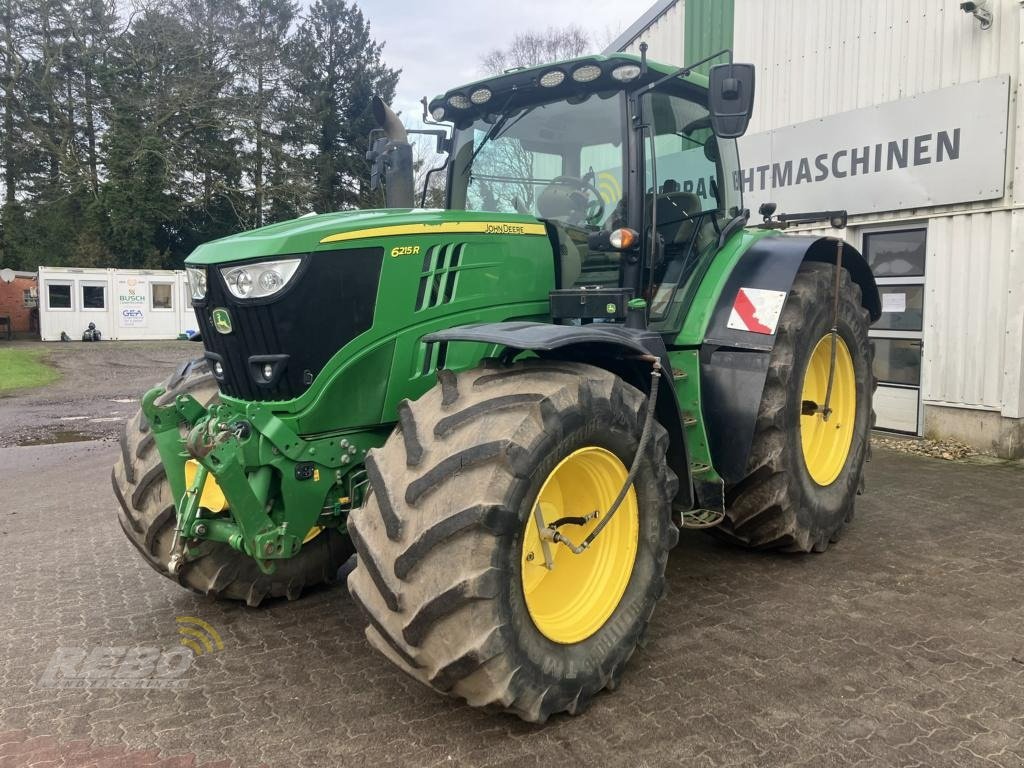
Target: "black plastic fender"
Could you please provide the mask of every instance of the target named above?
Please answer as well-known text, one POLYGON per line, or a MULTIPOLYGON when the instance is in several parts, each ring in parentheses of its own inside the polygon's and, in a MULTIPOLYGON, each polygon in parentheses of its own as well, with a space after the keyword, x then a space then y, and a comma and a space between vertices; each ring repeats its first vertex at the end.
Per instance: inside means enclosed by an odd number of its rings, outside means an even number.
POLYGON ((693 493, 682 416, 672 379, 672 369, 662 335, 652 331, 632 329, 617 324, 597 323, 580 326, 521 321, 510 321, 460 326, 429 334, 422 339, 426 342, 466 341, 500 345, 510 350, 530 351, 545 359, 554 359, 591 364, 611 371, 645 393, 649 393, 651 382, 651 364, 639 357, 653 355, 660 359, 662 367, 655 416, 669 433, 668 463, 679 479, 679 490, 673 505, 687 509, 693 506, 693 493))
MULTIPOLYGON (((717 472, 729 484, 739 482, 745 474, 770 357, 776 336, 728 328, 728 321, 739 288, 757 288, 789 293, 800 265, 805 261, 835 263, 839 240, 830 237, 783 235, 759 239, 741 256, 719 297, 700 350, 702 407, 712 459, 717 472)), ((874 277, 865 259, 854 247, 843 242, 842 263, 862 290, 862 302, 874 322, 881 316, 881 301, 874 277)), ((822 301, 832 301, 832 296, 823 296, 822 301)))

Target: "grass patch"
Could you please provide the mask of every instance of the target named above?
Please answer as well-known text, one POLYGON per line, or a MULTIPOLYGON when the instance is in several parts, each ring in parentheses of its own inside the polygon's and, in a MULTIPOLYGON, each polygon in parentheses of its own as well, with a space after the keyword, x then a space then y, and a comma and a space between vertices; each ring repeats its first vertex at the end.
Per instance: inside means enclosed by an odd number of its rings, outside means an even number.
POLYGON ((41 387, 53 382, 58 379, 60 375, 58 371, 40 360, 45 352, 38 350, 0 348, 0 393, 10 390, 41 387))

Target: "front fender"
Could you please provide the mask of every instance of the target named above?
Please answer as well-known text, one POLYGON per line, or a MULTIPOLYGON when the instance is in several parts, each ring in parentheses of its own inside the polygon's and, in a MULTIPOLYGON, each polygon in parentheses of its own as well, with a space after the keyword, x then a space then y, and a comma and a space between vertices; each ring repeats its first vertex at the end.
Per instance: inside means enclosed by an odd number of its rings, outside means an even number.
POLYGON ((611 371, 645 393, 650 392, 650 364, 638 358, 653 355, 660 359, 662 367, 662 380, 659 387, 655 416, 669 433, 668 464, 680 479, 679 490, 673 505, 690 509, 693 503, 693 492, 690 480, 690 469, 684 434, 684 420, 672 378, 673 370, 663 338, 660 333, 629 328, 616 324, 597 323, 580 326, 518 321, 460 326, 424 336, 426 342, 469 341, 503 346, 507 349, 533 352, 543 358, 586 363, 611 371))

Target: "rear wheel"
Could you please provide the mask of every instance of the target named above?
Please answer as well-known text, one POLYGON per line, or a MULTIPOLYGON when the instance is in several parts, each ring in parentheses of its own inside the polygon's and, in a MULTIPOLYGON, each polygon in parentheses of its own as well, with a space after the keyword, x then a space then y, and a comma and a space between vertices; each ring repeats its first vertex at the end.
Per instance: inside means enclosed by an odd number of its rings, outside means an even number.
MULTIPOLYGON (((175 504, 154 439, 145 416, 139 411, 125 426, 121 439, 121 457, 112 470, 112 484, 120 507, 118 514, 122 529, 149 565, 164 576, 195 592, 220 598, 244 601, 251 606, 259 605, 265 597, 299 598, 305 588, 333 580, 339 568, 352 553, 348 538, 334 530, 325 530, 304 545, 295 557, 279 561, 275 574, 265 575, 250 557, 224 544, 209 542, 203 543, 201 556, 184 564, 174 576, 168 570, 176 520, 175 504)), ((204 361, 196 361, 161 385, 166 390, 157 403, 165 406, 180 394, 190 394, 203 406, 217 400, 218 388, 204 361)))
POLYGON ((629 494, 590 548, 577 556, 563 544, 541 541, 537 516, 578 545, 597 524, 624 485, 641 437, 645 395, 607 371, 581 364, 530 360, 511 366, 439 373, 440 384, 416 402, 400 404, 400 424, 382 448, 372 451, 366 462, 372 490, 364 506, 353 513, 348 526, 359 556, 348 587, 368 618, 367 637, 374 646, 408 674, 440 692, 466 700, 473 706, 511 712, 528 721, 543 721, 557 712, 579 713, 603 688, 614 688, 643 633, 663 588, 668 552, 679 536, 669 513, 678 482, 664 461, 668 435, 656 424, 629 494))
POLYGON ((806 552, 824 550, 839 537, 854 514, 854 501, 861 484, 872 418, 872 356, 868 338, 869 314, 861 303, 861 290, 844 268, 841 273, 835 369, 828 417, 815 408, 825 403, 832 357, 832 333, 835 266, 810 262, 801 265, 781 316, 759 412, 746 477, 726 492, 726 518, 715 534, 749 547, 806 552))

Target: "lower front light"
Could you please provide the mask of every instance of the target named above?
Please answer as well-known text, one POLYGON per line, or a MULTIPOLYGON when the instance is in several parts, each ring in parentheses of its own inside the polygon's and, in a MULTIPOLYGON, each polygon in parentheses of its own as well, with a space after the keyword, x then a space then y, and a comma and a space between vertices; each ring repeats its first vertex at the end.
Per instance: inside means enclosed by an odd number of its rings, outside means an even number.
POLYGON ((243 299, 265 298, 281 291, 295 275, 302 259, 287 259, 254 263, 242 266, 221 268, 221 273, 229 290, 236 298, 243 299))

